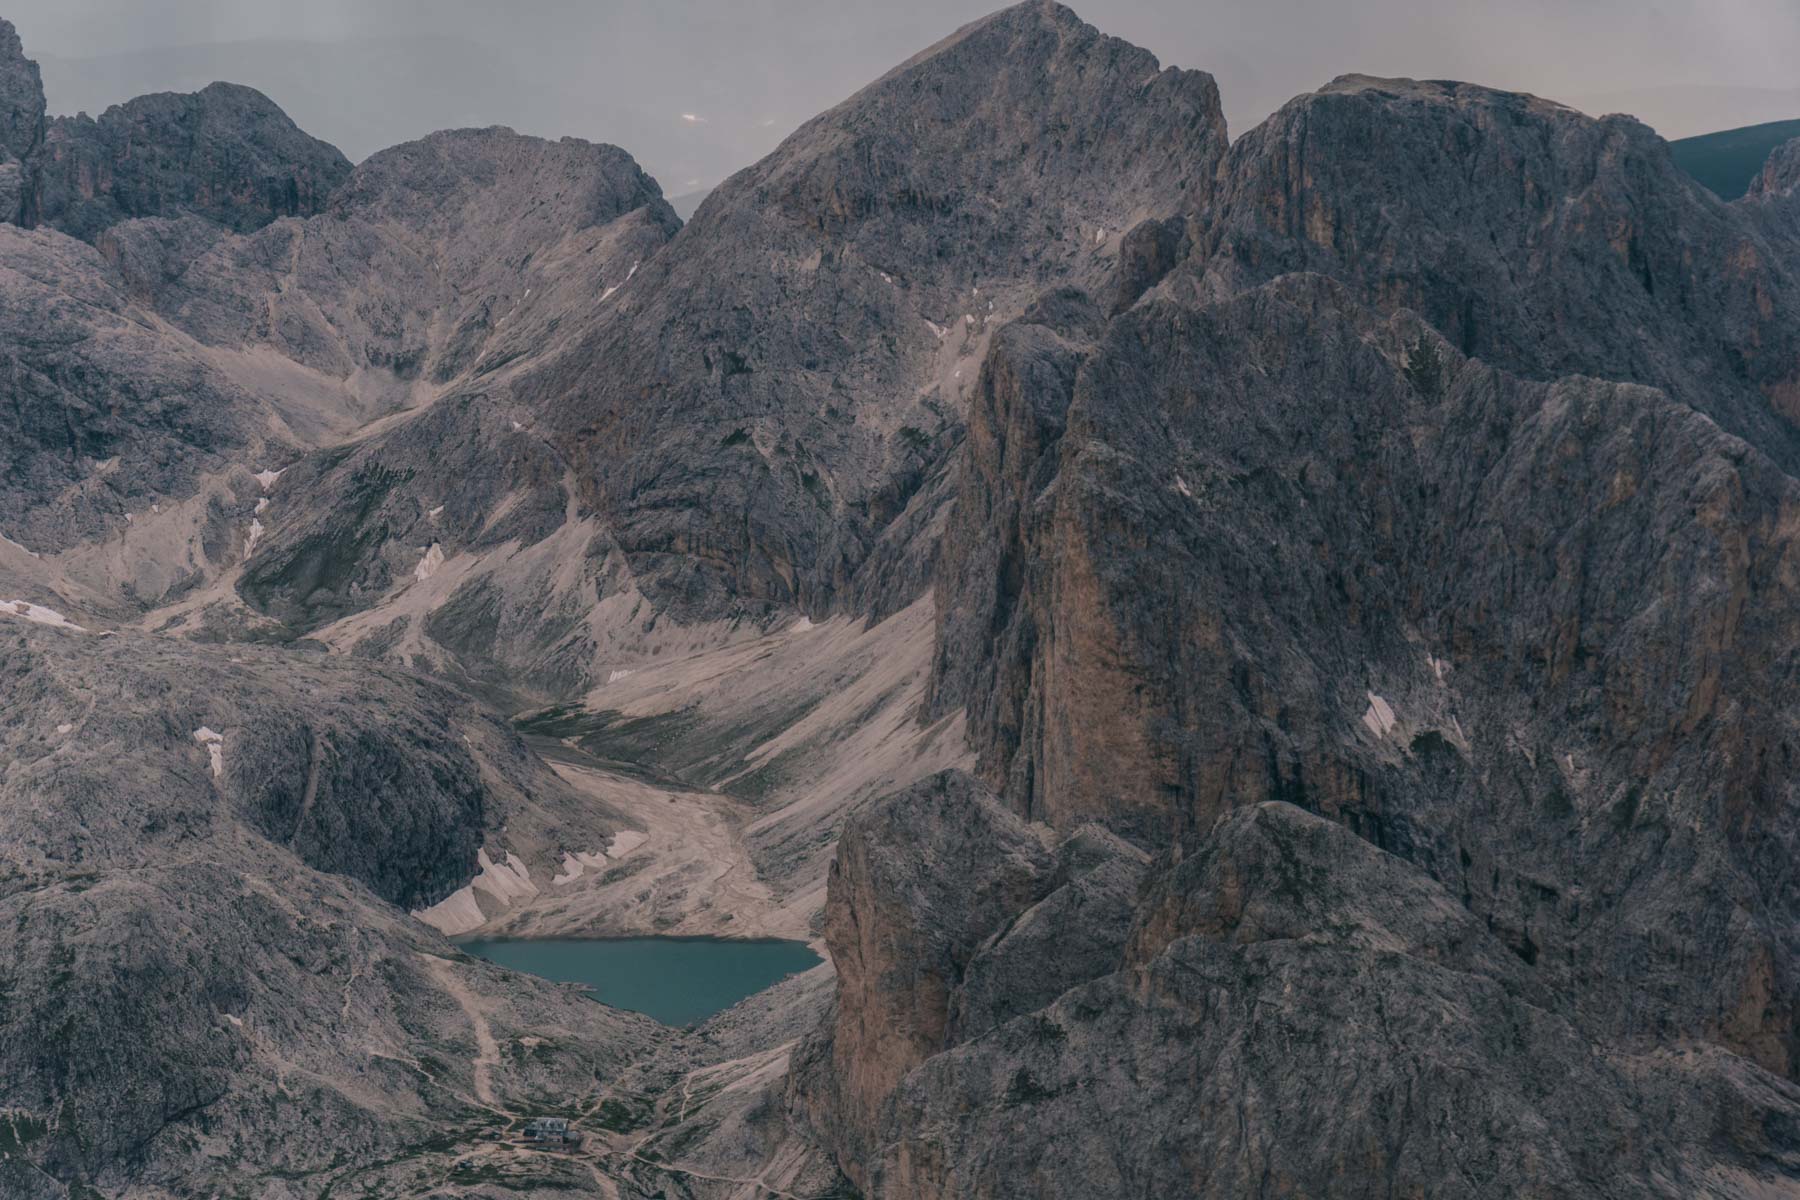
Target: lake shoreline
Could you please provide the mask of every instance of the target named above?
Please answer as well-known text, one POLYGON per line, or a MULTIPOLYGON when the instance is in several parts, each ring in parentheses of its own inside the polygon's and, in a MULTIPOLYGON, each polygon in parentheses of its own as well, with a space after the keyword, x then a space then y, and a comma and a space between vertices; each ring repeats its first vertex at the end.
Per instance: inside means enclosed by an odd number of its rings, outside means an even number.
POLYGON ((458 948, 473 957, 558 984, 579 986, 595 1001, 622 1010, 636 1012, 675 1028, 701 1022, 784 980, 827 961, 805 942, 775 938, 725 938, 693 935, 660 937, 530 938, 476 938, 458 943, 458 948))

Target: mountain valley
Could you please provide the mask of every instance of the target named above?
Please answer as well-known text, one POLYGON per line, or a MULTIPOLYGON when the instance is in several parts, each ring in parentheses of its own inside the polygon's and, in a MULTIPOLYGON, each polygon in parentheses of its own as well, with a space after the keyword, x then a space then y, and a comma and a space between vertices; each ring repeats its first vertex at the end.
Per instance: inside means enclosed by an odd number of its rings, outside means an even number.
POLYGON ((623 1200, 1023 1197, 1710 1196, 1762 1200, 1800 1187, 1800 485, 1800 138, 1776 147, 1742 199, 1715 197, 1645 125, 1471 84, 1345 75, 1229 137, 1215 81, 1099 31, 1059 4, 1029 0, 963 27, 800 128, 681 217, 624 148, 495 128, 446 130, 351 163, 249 87, 143 97, 93 118, 48 118, 36 65, 0 30, 0 1197, 599 1196, 623 1200), (782 937, 828 960, 694 1026, 677 1029, 465 953, 464 939, 782 937), (517 1144, 527 1120, 567 1118, 582 1140, 564 1153, 517 1144))

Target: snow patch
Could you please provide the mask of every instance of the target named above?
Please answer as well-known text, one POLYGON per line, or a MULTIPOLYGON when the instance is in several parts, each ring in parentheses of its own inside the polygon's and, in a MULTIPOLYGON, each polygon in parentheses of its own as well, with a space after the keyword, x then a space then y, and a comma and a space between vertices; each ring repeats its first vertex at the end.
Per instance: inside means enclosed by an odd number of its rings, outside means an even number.
POLYGON ((1427 653, 1427 664, 1433 672, 1437 681, 1441 683, 1444 678, 1445 671, 1449 664, 1446 660, 1437 658, 1427 653))
POLYGON ((1189 486, 1178 474, 1174 478, 1173 489, 1184 497, 1191 498, 1193 494, 1189 486))
POLYGON ((506 852, 504 862, 495 862, 484 847, 478 851, 479 872, 471 882, 436 904, 411 913, 416 918, 450 937, 466 933, 485 923, 487 919, 478 903, 477 892, 485 893, 501 907, 511 907, 515 901, 537 895, 540 889, 531 880, 525 865, 514 853, 506 852))
POLYGON ((575 881, 584 873, 584 864, 577 859, 573 853, 566 851, 563 857, 562 869, 552 877, 551 882, 552 886, 562 886, 575 881))
POLYGON ((1362 718, 1362 723, 1377 737, 1385 736, 1396 726, 1397 720, 1393 709, 1387 701, 1370 690, 1366 694, 1370 703, 1362 718))
POLYGON ((513 432, 519 432, 523 430, 524 426, 516 420, 511 422, 511 427, 513 432))
POLYGON ((631 676, 635 673, 633 669, 617 669, 610 672, 607 681, 609 684, 622 680, 631 676))
POLYGON ((1106 240, 1107 232, 1103 227, 1095 231, 1095 244, 1101 244, 1106 240))
POLYGON ((223 736, 208 727, 204 726, 192 732, 193 739, 208 749, 212 775, 216 778, 221 777, 223 769, 222 746, 223 736))
POLYGON ((553 877, 551 881, 553 885, 562 886, 579 879, 588 869, 601 870, 608 861, 604 851, 583 852, 579 851, 565 851, 563 858, 562 871, 553 877))
POLYGON ((266 470, 256 473, 254 476, 258 481, 263 491, 268 491, 283 473, 285 469, 280 470, 266 470))
POLYGON ((85 632, 84 628, 67 620, 61 613, 49 608, 20 600, 0 600, 0 615, 17 616, 32 622, 72 630, 85 632))
POLYGON ((628 271, 626 278, 621 284, 608 287, 604 290, 600 298, 601 302, 607 300, 624 282, 628 282, 634 275, 640 264, 639 262, 634 262, 628 271))
POLYGON ((531 880, 526 865, 515 853, 507 851, 504 863, 495 863, 488 860, 485 850, 480 850, 477 855, 484 868, 483 875, 475 882, 498 892, 506 899, 523 899, 538 894, 539 889, 531 880))
POLYGON ((254 551, 256 545, 265 531, 265 528, 258 518, 253 517, 248 530, 244 550, 244 556, 247 560, 254 551))
POLYGON ((440 505, 429 510, 428 517, 434 520, 438 519, 444 510, 445 505, 440 505))
POLYGON ((480 910, 472 884, 459 889, 438 903, 422 910, 414 910, 412 914, 415 918, 437 929, 448 936, 455 936, 477 928, 487 920, 480 910))
POLYGON ((242 1027, 244 1023, 242 1019, 234 1014, 223 1014, 226 1020, 236 1027, 242 1027))
POLYGON ((258 499, 253 510, 254 514, 259 514, 267 509, 270 502, 266 496, 258 499))
POLYGON ((72 731, 74 727, 71 723, 63 723, 56 726, 56 731, 60 734, 66 734, 72 731))
POLYGON ((415 568, 414 574, 417 580, 422 581, 428 580, 442 565, 444 561, 444 556, 440 543, 433 542, 415 568))
POLYGON ((948 332, 947 328, 939 325, 929 319, 925 319, 925 323, 931 330, 937 338, 942 339, 948 332))

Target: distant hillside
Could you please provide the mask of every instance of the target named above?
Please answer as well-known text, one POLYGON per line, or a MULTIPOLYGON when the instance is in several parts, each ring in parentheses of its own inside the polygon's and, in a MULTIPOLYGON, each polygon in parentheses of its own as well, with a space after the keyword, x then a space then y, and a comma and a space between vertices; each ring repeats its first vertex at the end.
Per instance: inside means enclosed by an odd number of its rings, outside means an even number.
POLYGON ((1733 200, 1742 196, 1774 148, 1800 135, 1800 119, 1760 124, 1677 140, 1670 143, 1672 155, 1677 164, 1723 199, 1733 200))

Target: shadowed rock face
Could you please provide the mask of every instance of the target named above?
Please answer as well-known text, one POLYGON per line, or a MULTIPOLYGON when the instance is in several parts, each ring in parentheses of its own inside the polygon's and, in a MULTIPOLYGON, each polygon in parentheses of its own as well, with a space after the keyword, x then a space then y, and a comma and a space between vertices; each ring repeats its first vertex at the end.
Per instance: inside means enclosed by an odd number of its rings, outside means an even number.
POLYGON ((304 133, 264 94, 240 85, 216 82, 193 94, 166 93, 141 97, 107 109, 97 120, 84 115, 47 119, 39 66, 26 57, 14 26, 0 19, 0 219, 29 226, 44 224, 89 241, 118 222, 138 217, 193 215, 238 231, 254 230, 282 216, 305 216, 321 210, 332 191, 350 172, 350 163, 335 148, 304 133))
MULTIPOLYGON (((622 150, 569 139, 555 143, 492 129, 443 133, 375 155, 352 174, 326 212, 306 220, 284 219, 246 236, 192 214, 124 221, 101 232, 94 247, 46 229, 0 228, 0 321, 10 334, 12 370, 0 384, 13 398, 0 422, 17 428, 0 446, 6 535, 38 551, 56 551, 106 532, 130 534, 129 521, 188 498, 234 466, 254 472, 288 466, 304 450, 343 440, 375 418, 426 403, 461 380, 487 377, 565 335, 587 301, 593 272, 625 269, 666 242, 676 225, 656 186, 622 150)), ((424 529, 426 504, 404 521, 363 528, 372 511, 334 503, 355 486, 347 474, 319 492, 321 507, 294 521, 265 520, 260 546, 283 559, 254 578, 248 595, 304 632, 343 603, 340 583, 379 587, 383 570, 363 555, 402 556, 391 542, 423 531, 426 541, 408 554, 406 572, 439 534, 424 529), (318 557, 321 536, 334 547, 317 603, 291 592, 292 558, 318 557)), ((535 438, 518 439, 497 459, 456 457, 460 445, 476 456, 475 430, 447 431, 464 408, 451 408, 375 456, 391 475, 423 469, 457 482, 458 508, 472 520, 480 504, 547 481, 548 503, 563 511, 562 467, 513 470, 528 441, 541 461, 550 453, 535 438)), ((189 587, 251 548, 241 541, 257 496, 221 504, 219 543, 189 587)), ((109 599, 135 605, 169 598, 148 588, 109 599)), ((308 476, 344 461, 342 453, 307 464, 308 476)), ((502 432, 527 413, 513 409, 492 421, 502 432)))
POLYGON ((54 551, 126 526, 126 514, 143 514, 162 501, 192 495, 199 474, 224 471, 234 462, 261 469, 269 437, 268 401, 225 373, 188 339, 170 335, 128 296, 124 283, 95 248, 51 230, 0 226, 0 327, 5 328, 5 372, 0 384, 0 500, 7 508, 3 528, 9 537, 38 551, 54 551))
MULTIPOLYGON (((585 578, 471 579, 433 625, 467 669, 487 672, 490 649, 538 674, 531 684, 561 690, 583 679, 584 616, 597 603, 630 592, 637 623, 764 620, 792 606, 893 616, 925 591, 951 483, 949 464, 988 333, 1054 280, 1107 281, 1117 238, 1147 213, 1183 208, 1205 193, 1225 145, 1214 85, 1204 74, 1160 69, 1149 54, 1103 36, 1060 7, 1031 3, 970 26, 799 130, 771 156, 721 187, 678 236, 659 195, 617 151, 553 146, 559 166, 510 189, 490 133, 441 135, 361 164, 321 219, 276 225, 233 249, 161 270, 154 247, 119 255, 158 290, 158 308, 211 341, 240 340, 217 297, 262 262, 288 272, 281 237, 332 264, 414 243, 460 247, 456 232, 547 210, 572 232, 503 252, 481 240, 468 254, 532 269, 477 291, 494 330, 467 372, 448 383, 458 402, 326 463, 317 492, 346 499, 284 520, 262 545, 239 593, 256 608, 303 632, 381 602, 435 542, 446 556, 490 551, 515 533, 525 549, 559 532, 585 578), (542 636, 483 638, 475 627, 493 615, 539 612, 542 636), (399 223, 421 194, 430 213, 441 190, 455 218, 399 223), (390 482, 393 500, 364 505, 365 482, 390 482), (522 445, 534 463, 523 480, 508 473, 522 445), (379 232, 354 242, 331 221, 379 232), (541 470, 552 459, 567 469, 567 484, 541 470)), ((339 373, 337 344, 269 286, 286 352, 339 373)), ((427 335, 454 327, 459 303, 412 282, 390 305, 427 335)), ((454 346, 408 352, 425 379, 454 346)))
POLYGON ((1763 170, 1752 183, 1748 194, 1758 202, 1766 204, 1790 199, 1800 187, 1800 139, 1794 139, 1775 149, 1771 154, 1763 170))
MULTIPOLYGON (((1793 1179, 1800 1044, 1800 919, 1790 865, 1800 814, 1789 775, 1796 512, 1791 271, 1799 261, 1776 155, 1756 195, 1727 207, 1691 186, 1642 127, 1485 89, 1350 77, 1293 104, 1232 146, 1209 205, 1134 230, 1111 288, 1049 295, 990 339, 937 562, 938 641, 932 711, 965 711, 981 774, 1017 815, 1065 836, 1093 821, 1163 858, 1126 906, 1133 932, 1057 1000, 900 1056, 861 1031, 894 1028, 921 971, 948 978, 942 1011, 957 1009, 975 954, 941 969, 935 952, 840 977, 840 1014, 802 1058, 794 1095, 870 1195, 1240 1195, 1279 1186, 1300 1194, 1488 1194, 1476 1180, 1577 1195, 1724 1193, 1793 1179), (1619 1163, 1616 1146, 1660 1137, 1656 1162, 1619 1163), (1715 1125, 1719 1106, 1759 1116, 1715 1125)), ((828 933, 856 946, 918 944, 904 890, 857 866, 900 808, 854 819, 842 842, 828 933)), ((1009 937, 1029 901, 990 921, 975 902, 935 920, 962 944, 1009 937)), ((930 805, 913 804, 891 846, 929 844, 930 805)))
POLYGON ((965 774, 949 771, 882 800, 847 828, 830 872, 826 935, 838 975, 840 1016, 825 1077, 835 1102, 819 1106, 815 1116, 851 1134, 874 1123, 881 1103, 901 1079, 948 1044, 952 997, 966 965, 985 937, 1047 890, 1051 857, 1031 829, 999 805, 965 774))
MULTIPOLYGON (((1442 885, 1338 825, 1276 801, 1229 813, 1185 859, 1157 861, 1127 945, 1113 943, 1112 966, 1071 984, 1055 1002, 933 1056, 899 1082, 882 1106, 885 1140, 850 1167, 866 1194, 907 1197, 1365 1195, 1375 1186, 1405 1194, 1471 1196, 1533 1191, 1597 1196, 1727 1194, 1791 1170, 1790 1089, 1719 1049, 1597 1048, 1536 984, 1529 969, 1442 885)), ((870 878, 855 912, 877 920, 857 935, 867 943, 891 932, 879 902, 900 894, 870 878)), ((1067 904, 1057 913, 1066 937, 1119 928, 1112 913, 1067 904)), ((822 1066, 830 1041, 803 1051, 798 1071, 802 1088, 822 1066)), ((1065 887, 1017 914, 1014 932, 1068 893, 1065 887)), ((1003 917, 992 936, 1000 947, 1016 935, 1003 917)), ((990 840, 964 848, 970 859, 1000 849, 990 840)), ((888 986, 911 977, 902 967, 887 974, 888 986)), ((979 985, 978 958, 962 991, 979 985)))
MULTIPOLYGON (((1048 283, 1101 279, 1111 240, 1146 214, 1181 208, 1205 194, 1226 138, 1210 76, 1159 67, 1151 55, 1097 32, 1060 6, 1030 2, 971 25, 794 132, 772 155, 715 189, 680 236, 607 302, 619 310, 579 347, 520 380, 520 397, 553 418, 557 443, 576 470, 587 502, 609 521, 649 595, 683 615, 715 611, 738 598, 795 603, 817 612, 848 590, 881 534, 915 502, 934 512, 942 501, 929 487, 946 446, 955 440, 986 332, 1048 283)), ((875 604, 893 612, 910 597, 876 595, 875 604)))
POLYGON ((1289 271, 1316 271, 1345 280, 1359 298, 1386 311, 1404 307, 1419 314, 1461 352, 1534 379, 1581 373, 1662 387, 1791 468, 1799 461, 1794 421, 1800 418, 1800 341, 1786 316, 1796 302, 1789 245, 1774 243, 1738 206, 1723 204, 1673 164, 1664 141, 1629 116, 1593 119, 1545 100, 1464 84, 1347 76, 1290 103, 1235 144, 1221 177, 1217 211, 1205 221, 1178 294, 1218 296, 1289 271))
POLYGON ((135 217, 194 215, 238 231, 254 230, 282 216, 305 216, 321 210, 333 189, 350 173, 350 163, 333 147, 301 132, 273 102, 252 88, 216 82, 193 94, 166 93, 138 98, 107 110, 98 118, 60 117, 50 121, 39 157, 27 219, 90 240, 115 223, 135 217))
POLYGON ((23 219, 30 194, 30 171, 45 136, 45 101, 38 65, 25 57, 17 31, 11 23, 0 18, 0 220, 15 222, 23 219))
POLYGON ((444 685, 354 662, 250 648, 202 649, 167 638, 43 630, 9 615, 0 629, 0 706, 8 771, 0 788, 0 988, 8 1014, 0 1040, 0 1098, 32 1156, 0 1170, 0 1191, 24 1195, 18 1172, 115 1189, 211 1190, 251 1174, 324 1171, 346 1154, 367 1161, 405 1152, 483 1116, 496 1097, 581 1088, 595 1071, 612 1072, 658 1039, 651 1022, 470 962, 394 906, 435 902, 474 872, 476 847, 503 829, 511 845, 593 844, 607 832, 498 719, 444 685), (481 1065, 461 993, 484 1014, 484 1028, 503 1040, 524 1025, 568 1052, 481 1065), (204 1152, 183 1132, 206 1128, 204 1152))

